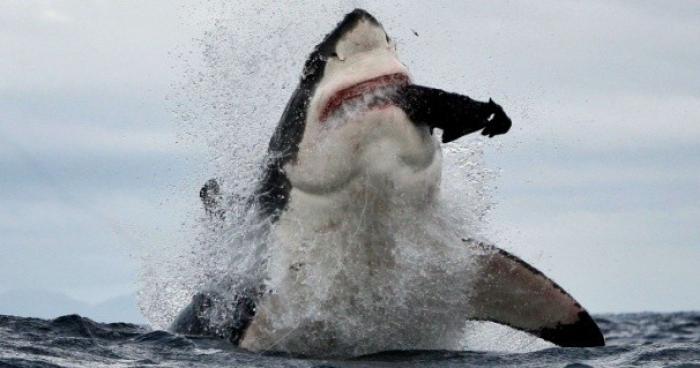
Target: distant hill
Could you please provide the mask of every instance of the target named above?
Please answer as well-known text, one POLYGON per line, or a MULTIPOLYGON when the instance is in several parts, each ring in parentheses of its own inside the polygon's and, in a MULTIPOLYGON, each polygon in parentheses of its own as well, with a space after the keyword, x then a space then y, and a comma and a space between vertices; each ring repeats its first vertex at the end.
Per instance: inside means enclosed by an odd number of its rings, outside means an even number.
POLYGON ((68 314, 78 314, 100 322, 127 322, 141 324, 148 323, 138 310, 136 296, 133 294, 116 297, 95 305, 76 300, 64 294, 45 290, 10 290, 0 294, 0 314, 30 317, 36 317, 49 319, 68 314))
POLYGON ((122 322, 129 322, 133 323, 146 324, 147 322, 138 309, 136 295, 130 294, 109 299, 92 307, 86 316, 97 321, 104 322, 113 322, 117 321, 122 322))

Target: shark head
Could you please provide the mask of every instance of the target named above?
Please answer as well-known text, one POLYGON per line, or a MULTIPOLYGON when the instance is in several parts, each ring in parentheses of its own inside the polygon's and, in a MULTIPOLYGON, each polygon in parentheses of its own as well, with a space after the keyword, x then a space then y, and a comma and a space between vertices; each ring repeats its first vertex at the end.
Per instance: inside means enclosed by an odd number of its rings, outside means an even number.
MULTIPOLYGON (((299 88, 290 101, 281 125, 293 122, 296 128, 294 134, 285 134, 287 138, 294 136, 295 141, 279 136, 287 145, 279 151, 289 153, 289 159, 282 167, 293 187, 312 193, 329 193, 342 188, 358 176, 379 176, 390 181, 414 175, 432 164, 439 148, 427 128, 412 123, 401 109, 392 103, 392 96, 398 88, 412 83, 407 69, 398 58, 395 44, 378 21, 366 11, 357 9, 347 15, 311 53, 305 64, 299 88)), ((432 172, 433 182, 439 178, 432 172)))
MULTIPOLYGON (((341 114, 348 103, 355 102, 358 106, 362 97, 371 94, 378 95, 391 89, 411 83, 407 68, 399 61, 394 43, 377 20, 367 12, 358 9, 348 14, 338 25, 315 49, 307 61, 303 75, 316 83, 308 107, 307 122, 324 123, 341 114)), ((373 107, 381 107, 386 104, 376 100, 366 101, 373 107)))
POLYGON ((436 187, 440 177, 440 156, 439 145, 426 126, 413 124, 402 109, 392 102, 392 97, 398 89, 411 83, 411 77, 405 65, 399 60, 394 42, 377 20, 365 10, 357 9, 348 14, 313 50, 305 62, 299 84, 289 101, 269 145, 269 156, 258 194, 264 214, 274 214, 285 208, 292 187, 313 194, 327 194, 343 189, 357 177, 379 178, 400 191, 404 182, 409 186, 425 186, 436 187))

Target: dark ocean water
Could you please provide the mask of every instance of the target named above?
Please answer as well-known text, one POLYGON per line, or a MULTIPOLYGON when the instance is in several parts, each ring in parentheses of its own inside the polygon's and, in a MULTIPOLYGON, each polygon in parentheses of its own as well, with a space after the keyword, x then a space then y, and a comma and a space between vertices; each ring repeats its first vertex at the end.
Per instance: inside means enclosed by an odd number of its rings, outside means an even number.
POLYGON ((483 366, 504 367, 640 367, 700 367, 700 312, 659 314, 653 313, 636 314, 604 315, 596 317, 606 337, 608 346, 600 348, 552 348, 526 353, 419 351, 383 353, 345 361, 315 360, 276 355, 259 355, 239 350, 222 341, 202 338, 188 338, 127 323, 98 323, 76 315, 65 316, 50 320, 9 316, 0 316, 0 367, 325 367, 479 367, 483 366))

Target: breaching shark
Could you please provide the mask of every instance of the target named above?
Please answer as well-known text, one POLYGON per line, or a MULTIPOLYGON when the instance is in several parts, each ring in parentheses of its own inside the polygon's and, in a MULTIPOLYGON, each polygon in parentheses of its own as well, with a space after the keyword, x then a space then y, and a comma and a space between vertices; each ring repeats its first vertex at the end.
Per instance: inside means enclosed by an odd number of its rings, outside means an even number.
MULTIPOLYGON (((269 220, 270 230, 280 244, 270 255, 266 265, 276 267, 268 286, 258 285, 237 291, 225 323, 213 326, 210 310, 219 299, 215 293, 197 293, 171 326, 174 332, 196 335, 216 335, 253 352, 271 350, 315 356, 351 355, 390 350, 450 348, 469 320, 496 322, 526 332, 563 347, 588 347, 605 345, 601 331, 586 310, 562 288, 532 266, 508 252, 476 240, 451 237, 407 222, 429 217, 439 197, 442 163, 441 146, 434 129, 442 130, 442 145, 474 132, 491 137, 508 132, 512 123, 502 108, 491 100, 482 103, 465 96, 414 84, 406 67, 398 60, 395 45, 380 23, 369 13, 358 8, 350 13, 317 45, 306 60, 299 85, 291 97, 270 140, 268 152, 257 187, 250 202, 259 217, 269 220), (414 234, 399 240, 401 231, 414 234), (452 256, 464 250, 468 257, 452 256)), ((214 217, 226 216, 218 183, 211 179, 200 192, 206 211, 214 217)))

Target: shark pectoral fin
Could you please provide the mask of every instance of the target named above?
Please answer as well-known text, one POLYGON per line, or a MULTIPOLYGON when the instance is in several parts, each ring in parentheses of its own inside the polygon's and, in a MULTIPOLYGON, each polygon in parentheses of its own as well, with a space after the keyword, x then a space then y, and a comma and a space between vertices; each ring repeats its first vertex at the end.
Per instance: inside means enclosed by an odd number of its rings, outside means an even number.
POLYGON ((417 124, 423 124, 432 128, 438 128, 443 131, 442 142, 448 143, 461 137, 481 130, 483 135, 491 137, 508 132, 512 124, 511 120, 500 106, 491 100, 484 102, 477 101, 463 95, 448 92, 438 89, 415 85, 409 85, 400 89, 397 94, 395 103, 405 111, 411 121, 417 124))
POLYGON ((255 314, 255 302, 252 296, 245 292, 237 295, 233 300, 225 300, 220 294, 210 291, 195 293, 190 304, 182 310, 168 329, 175 333, 198 336, 211 336, 226 339, 237 346, 255 314), (223 310, 228 313, 224 319, 220 314, 223 310))
POLYGON ((178 315, 169 328, 171 332, 188 335, 201 336, 214 336, 221 337, 213 329, 208 319, 207 311, 213 307, 215 296, 205 292, 196 294, 193 297, 191 303, 186 306, 178 315))
POLYGON ((581 347, 604 346, 605 342, 601 331, 586 310, 582 307, 563 289, 536 269, 512 254, 495 247, 469 240, 464 241, 475 254, 480 268, 480 278, 476 280, 470 300, 471 313, 469 319, 490 321, 506 325, 527 332, 558 345, 568 347, 581 347))

